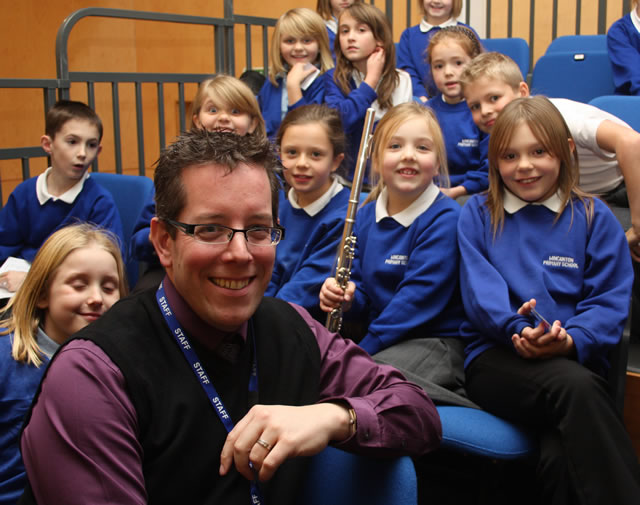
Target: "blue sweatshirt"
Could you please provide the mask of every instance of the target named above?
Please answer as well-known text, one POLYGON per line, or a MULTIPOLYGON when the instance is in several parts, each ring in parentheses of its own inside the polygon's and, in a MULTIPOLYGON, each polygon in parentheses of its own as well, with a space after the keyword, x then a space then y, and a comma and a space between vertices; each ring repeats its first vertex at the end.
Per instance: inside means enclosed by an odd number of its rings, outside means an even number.
POLYGON ((640 96, 640 33, 633 23, 631 18, 631 14, 627 14, 612 25, 607 34, 607 42, 608 52, 612 65, 615 88, 616 94, 629 95, 636 95, 640 96))
POLYGON ((558 319, 573 339, 579 362, 597 373, 604 374, 608 368, 607 354, 619 341, 628 313, 633 274, 625 233, 612 213, 602 201, 594 199, 594 215, 590 227, 587 223, 584 205, 577 200, 573 203, 573 214, 568 206, 556 222, 557 213, 542 205, 526 205, 513 214, 505 213, 504 229, 494 240, 485 195, 474 195, 463 207, 458 226, 458 236, 461 259, 461 290, 468 321, 461 326, 461 334, 467 341, 465 367, 484 350, 500 345, 515 350, 510 337, 536 325, 532 318, 516 314, 523 302, 535 297, 537 311, 550 322, 558 319))
POLYGON ((302 306, 323 323, 327 316, 319 308, 319 291, 325 279, 332 276, 337 250, 342 236, 350 192, 349 188, 344 188, 335 194, 323 209, 311 217, 304 209, 293 207, 283 191, 280 191, 279 223, 286 228, 286 238, 277 245, 275 263, 272 278, 265 295, 273 296, 302 306))
POLYGON ((18 257, 32 262, 41 245, 54 232, 68 225, 80 222, 90 222, 111 231, 118 237, 124 257, 127 247, 124 241, 121 220, 113 198, 109 192, 89 177, 85 180, 81 191, 72 203, 50 199, 41 205, 37 197, 36 184, 38 177, 33 177, 21 183, 11 194, 6 205, 0 211, 0 262, 4 261, 10 256, 18 257))
POLYGON ((382 194, 376 202, 365 205, 358 211, 355 229, 357 240, 352 276, 357 288, 351 308, 344 314, 345 318, 364 320, 368 325, 367 334, 359 344, 372 355, 398 342, 415 337, 456 337, 464 316, 459 290, 458 273, 459 258, 456 229, 460 208, 456 202, 445 196, 436 189, 434 202, 425 210, 418 214, 429 189, 405 211, 393 217, 384 217, 376 223, 376 206, 386 206, 382 194), (411 214, 418 213, 411 222, 411 214))
POLYGON ((155 190, 152 194, 142 210, 137 222, 134 227, 129 246, 129 255, 137 260, 153 264, 160 264, 154 248, 149 238, 151 218, 155 217, 156 211, 155 202, 153 197, 155 190))
MULTIPOLYGON (((265 122, 267 136, 272 140, 277 132, 283 118, 282 109, 282 94, 286 87, 283 83, 283 77, 277 78, 277 87, 267 78, 258 96, 258 100, 263 118, 265 122)), ((317 75, 313 81, 307 88, 302 90, 302 98, 294 104, 289 106, 285 112, 292 110, 303 105, 312 104, 319 104, 323 103, 325 90, 322 75, 317 75)))
MULTIPOLYGON (((438 91, 432 79, 429 65, 426 60, 426 50, 430 40, 441 28, 436 26, 425 32, 421 32, 420 24, 404 29, 397 47, 397 68, 403 69, 410 74, 413 86, 413 94, 418 97, 422 96, 429 97, 434 96, 438 91)), ((469 28, 475 33, 471 27, 463 23, 458 22, 457 24, 469 28)))
POLYGON ((489 135, 480 131, 474 123, 470 110, 465 101, 454 104, 449 104, 442 99, 442 94, 437 95, 426 103, 435 113, 442 130, 446 147, 448 170, 452 187, 463 185, 469 194, 478 193, 488 189, 488 145, 489 135))

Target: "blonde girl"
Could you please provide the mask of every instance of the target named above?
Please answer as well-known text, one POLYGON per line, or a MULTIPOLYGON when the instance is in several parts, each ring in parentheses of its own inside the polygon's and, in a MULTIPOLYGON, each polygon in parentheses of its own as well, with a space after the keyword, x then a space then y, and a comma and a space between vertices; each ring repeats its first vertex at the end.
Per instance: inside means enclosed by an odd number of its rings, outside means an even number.
POLYGON ((287 240, 278 245, 273 273, 266 295, 273 296, 302 305, 315 317, 324 323, 324 317, 318 306, 318 295, 323 282, 332 269, 337 247, 340 241, 349 202, 350 190, 342 185, 335 176, 341 165, 344 156, 346 141, 339 115, 335 110, 323 105, 305 105, 288 113, 278 131, 277 140, 288 190, 280 193, 279 222, 287 231, 287 240))
POLYGON ((371 162, 377 185, 357 215, 355 227, 356 249, 352 272, 352 280, 344 293, 332 277, 325 280, 320 293, 320 308, 327 313, 344 303, 345 320, 355 320, 364 324, 366 330, 359 344, 379 361, 383 361, 396 366, 440 400, 464 404, 467 400, 451 393, 451 398, 443 398, 443 388, 463 394, 462 344, 458 339, 458 329, 464 318, 458 284, 458 254, 456 228, 460 206, 441 193, 434 181, 440 178, 446 186, 447 175, 446 154, 438 122, 430 110, 414 103, 392 107, 380 122, 374 135, 371 162), (432 392, 433 381, 442 387, 432 392), (435 380, 436 368, 440 378, 435 380), (440 361, 440 367, 433 366, 440 361))
POLYGON ((431 38, 442 28, 450 26, 463 26, 473 30, 467 25, 458 21, 462 8, 462 0, 417 0, 418 7, 423 14, 423 18, 419 24, 408 28, 403 31, 398 46, 398 68, 402 68, 410 74, 413 86, 413 93, 424 102, 437 93, 437 89, 431 79, 429 63, 425 56, 426 50, 431 38))
POLYGON ((334 61, 335 63, 335 52, 334 54, 335 39, 337 31, 337 22, 339 15, 343 9, 351 5, 360 1, 361 0, 317 0, 316 12, 322 17, 327 28, 327 32, 329 41, 329 46, 334 61))
POLYGON ((432 37, 427 50, 427 58, 430 65, 432 76, 439 93, 426 103, 434 111, 442 128, 446 146, 451 189, 442 189, 444 193, 453 198, 480 192, 488 188, 488 168, 487 153, 489 136, 478 129, 464 98, 460 81, 460 76, 468 63, 482 51, 482 46, 472 30, 463 26, 457 25, 443 28, 432 37))
POLYGON ((264 84, 258 96, 261 111, 266 123, 267 134, 270 139, 274 137, 282 120, 288 111, 305 104, 322 103, 324 99, 324 85, 320 75, 333 67, 326 28, 322 19, 316 12, 306 8, 295 8, 286 12, 278 19, 272 37, 269 58, 269 78, 264 84))
MULTIPOLYGON (((205 129, 209 131, 227 131, 241 136, 252 134, 262 136, 266 135, 265 123, 262 117, 259 104, 253 93, 245 83, 232 76, 221 74, 204 81, 200 84, 192 103, 190 128, 195 129, 205 129)), ((130 254, 138 260, 146 264, 149 274, 145 273, 136 286, 136 291, 152 284, 158 285, 164 273, 159 264, 154 248, 149 240, 150 222, 155 215, 155 203, 152 199, 147 202, 135 227, 130 244, 130 254)))
POLYGON ((461 284, 464 306, 468 319, 460 329, 467 342, 465 363, 468 396, 491 413, 527 425, 538 433, 541 441, 537 477, 541 503, 567 503, 567 497, 575 497, 572 503, 640 503, 640 468, 626 431, 609 395, 606 378, 611 350, 618 344, 627 317, 633 274, 624 232, 605 203, 578 190, 579 171, 573 138, 559 111, 543 96, 516 99, 503 109, 493 126, 489 147, 490 185, 488 194, 474 195, 462 209, 458 230, 461 259, 461 284))
POLYGON ((0 332, 0 409, 3 413, 3 431, 0 435, 0 503, 16 503, 27 481, 18 446, 21 425, 46 366, 55 350, 75 333, 99 317, 127 292, 124 268, 117 240, 111 233, 88 224, 79 224, 63 228, 51 235, 40 248, 23 283, 5 309, 0 332))
POLYGON ((411 101, 412 93, 410 77, 406 72, 396 69, 395 56, 395 46, 388 21, 384 14, 374 6, 358 2, 343 10, 339 16, 338 39, 336 46, 336 68, 326 74, 325 79, 326 90, 325 99, 326 103, 339 111, 348 137, 348 147, 350 162, 355 161, 359 145, 367 108, 372 107, 376 110, 376 121, 380 120, 388 109, 392 106, 411 101))

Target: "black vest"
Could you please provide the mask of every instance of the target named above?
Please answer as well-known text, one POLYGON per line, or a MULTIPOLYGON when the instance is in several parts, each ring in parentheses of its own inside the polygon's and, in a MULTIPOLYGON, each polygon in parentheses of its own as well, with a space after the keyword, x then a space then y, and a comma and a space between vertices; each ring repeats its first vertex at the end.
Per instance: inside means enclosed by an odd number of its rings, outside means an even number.
MULTIPOLYGON (((246 504, 250 503, 249 482, 234 469, 225 477, 219 478, 220 453, 227 433, 200 384, 171 334, 157 305, 154 289, 119 302, 104 316, 78 334, 76 338, 91 340, 103 349, 123 373, 129 395, 137 412, 139 429, 138 437, 143 449, 143 469, 149 504, 246 504)), ((253 317, 254 338, 256 342, 259 383, 258 404, 308 405, 318 401, 320 354, 315 337, 304 320, 287 302, 265 297, 253 317)), ((248 385, 253 347, 249 342, 245 343, 238 362, 233 365, 200 346, 194 338, 189 338, 234 423, 240 420, 248 410, 248 385)), ((306 469, 306 457, 284 463, 270 482, 260 485, 267 505, 295 503, 298 488, 306 469)))

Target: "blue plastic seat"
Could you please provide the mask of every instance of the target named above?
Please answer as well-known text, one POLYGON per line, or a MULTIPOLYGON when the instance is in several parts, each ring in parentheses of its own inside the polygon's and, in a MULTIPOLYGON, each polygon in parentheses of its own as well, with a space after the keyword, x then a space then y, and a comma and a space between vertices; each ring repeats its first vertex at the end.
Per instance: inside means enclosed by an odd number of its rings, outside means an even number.
POLYGON ((417 505, 417 479, 414 465, 410 457, 390 458, 374 458, 348 453, 332 447, 328 447, 311 459, 307 480, 304 485, 301 498, 298 503, 309 505, 352 505, 356 504, 379 505, 417 505))
POLYGON ((594 98, 588 103, 616 116, 624 121, 635 130, 640 132, 640 96, 605 95, 594 98))
MULTIPOLYGON (((90 177, 110 192, 113 197, 121 218, 124 238, 125 242, 124 249, 128 249, 133 229, 145 204, 150 199, 154 189, 153 181, 147 177, 97 172, 93 172, 90 177)), ((137 281, 139 265, 135 258, 125 258, 129 285, 134 286, 137 281)))
POLYGON ((507 55, 517 63, 520 68, 524 79, 526 80, 530 67, 530 57, 529 46, 525 39, 514 37, 510 38, 498 38, 482 39, 481 42, 484 47, 487 51, 498 52, 507 55))
POLYGON ((586 103, 598 96, 614 94, 613 75, 608 53, 600 51, 586 51, 581 53, 565 52, 557 52, 547 53, 538 59, 533 71, 531 81, 531 94, 542 94, 552 98, 565 98, 586 103))
POLYGON ((607 51, 606 35, 601 34, 599 35, 567 35, 558 37, 551 42, 547 48, 546 53, 547 54, 555 52, 569 52, 578 53, 588 51, 607 51))

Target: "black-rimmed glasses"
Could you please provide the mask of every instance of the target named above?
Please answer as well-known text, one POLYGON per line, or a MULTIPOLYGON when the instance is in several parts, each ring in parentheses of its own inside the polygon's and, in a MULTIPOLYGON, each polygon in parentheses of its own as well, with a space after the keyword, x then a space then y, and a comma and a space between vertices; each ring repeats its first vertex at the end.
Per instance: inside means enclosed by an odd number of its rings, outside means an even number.
POLYGON ((273 227, 263 226, 254 226, 247 229, 235 229, 223 225, 213 224, 189 224, 176 221, 169 219, 162 219, 167 223, 179 229, 186 234, 192 236, 196 241, 207 244, 225 244, 230 242, 236 233, 242 233, 248 244, 259 246, 273 246, 278 244, 284 237, 285 228, 278 226, 273 227))

